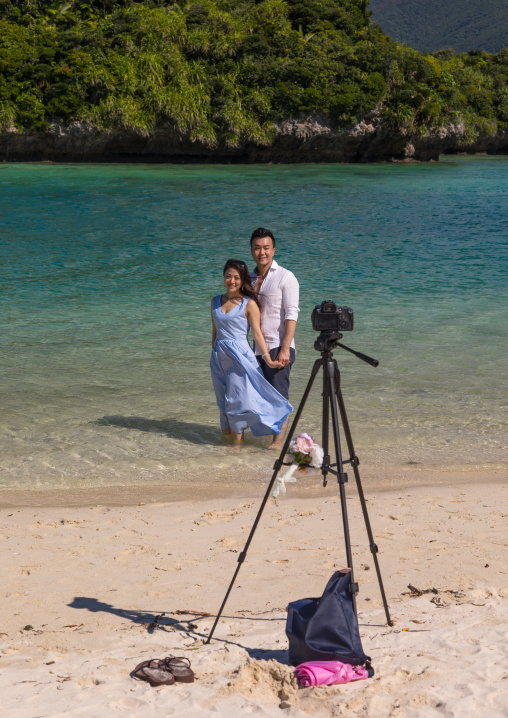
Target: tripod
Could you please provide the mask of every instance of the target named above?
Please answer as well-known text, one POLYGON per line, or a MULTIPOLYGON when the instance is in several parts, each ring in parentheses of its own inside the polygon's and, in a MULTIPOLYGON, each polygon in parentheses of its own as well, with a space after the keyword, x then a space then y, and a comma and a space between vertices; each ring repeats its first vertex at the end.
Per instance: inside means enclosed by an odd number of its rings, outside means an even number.
POLYGON ((323 486, 327 486, 328 474, 336 476, 339 487, 346 555, 350 581, 349 586, 355 614, 357 618, 356 595, 359 589, 358 584, 354 580, 353 563, 347 511, 345 487, 348 477, 344 470, 345 464, 350 464, 354 473, 370 547, 374 563, 388 626, 393 626, 385 594, 377 555, 378 548, 375 542, 371 527, 359 472, 359 460, 355 453, 347 416, 340 386, 340 372, 331 350, 338 346, 353 354, 375 368, 379 362, 340 343, 343 335, 337 332, 323 331, 314 344, 315 349, 321 352, 321 358, 316 360, 301 401, 279 457, 274 464, 274 471, 244 548, 237 558, 238 564, 209 635, 205 643, 210 643, 242 564, 245 560, 251 542, 279 472, 283 465, 291 465, 283 461, 303 411, 315 379, 320 369, 323 369, 322 436, 322 446, 324 454, 321 470, 323 478, 323 486), (339 413, 350 458, 344 460, 342 456, 338 415, 339 413), (331 458, 329 452, 329 427, 330 413, 336 462, 330 464, 331 458))

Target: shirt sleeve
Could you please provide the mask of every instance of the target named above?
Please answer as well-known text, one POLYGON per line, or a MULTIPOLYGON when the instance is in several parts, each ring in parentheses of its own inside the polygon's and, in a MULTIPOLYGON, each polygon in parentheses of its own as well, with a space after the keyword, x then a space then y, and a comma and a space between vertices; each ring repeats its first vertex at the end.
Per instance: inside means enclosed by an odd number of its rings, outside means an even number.
POLYGON ((282 300, 284 311, 285 320, 293 320, 297 322, 299 310, 299 284, 293 273, 289 272, 288 273, 287 277, 282 287, 282 300))

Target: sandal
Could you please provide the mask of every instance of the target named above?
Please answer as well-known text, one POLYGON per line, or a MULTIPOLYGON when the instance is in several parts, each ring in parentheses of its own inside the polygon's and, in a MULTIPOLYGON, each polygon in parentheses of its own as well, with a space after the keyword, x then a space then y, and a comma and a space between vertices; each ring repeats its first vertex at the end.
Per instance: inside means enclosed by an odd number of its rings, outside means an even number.
POLYGON ((177 682, 190 683, 194 682, 194 673, 190 667, 191 664, 189 659, 185 657, 177 657, 169 656, 163 659, 165 667, 173 674, 174 678, 177 682))
POLYGON ((153 687, 164 685, 173 685, 175 682, 175 677, 172 672, 167 669, 165 662, 165 660, 154 659, 144 661, 136 666, 132 673, 133 677, 139 680, 143 680, 147 682, 153 687))
POLYGON ((190 683, 194 682, 194 673, 190 668, 190 662, 188 658, 170 656, 160 659, 156 659, 146 660, 137 665, 132 673, 133 677, 139 680, 147 681, 151 686, 155 687, 161 685, 172 685, 176 682, 190 683))

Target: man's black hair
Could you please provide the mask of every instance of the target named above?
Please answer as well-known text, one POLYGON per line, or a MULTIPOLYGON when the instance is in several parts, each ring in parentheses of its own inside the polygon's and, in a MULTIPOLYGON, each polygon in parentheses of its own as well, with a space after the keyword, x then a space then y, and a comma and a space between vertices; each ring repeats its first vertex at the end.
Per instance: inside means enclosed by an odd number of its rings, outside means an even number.
POLYGON ((254 240, 269 237, 271 239, 275 248, 275 239, 273 233, 268 229, 260 227, 255 230, 254 231, 251 236, 250 243, 251 247, 254 240))

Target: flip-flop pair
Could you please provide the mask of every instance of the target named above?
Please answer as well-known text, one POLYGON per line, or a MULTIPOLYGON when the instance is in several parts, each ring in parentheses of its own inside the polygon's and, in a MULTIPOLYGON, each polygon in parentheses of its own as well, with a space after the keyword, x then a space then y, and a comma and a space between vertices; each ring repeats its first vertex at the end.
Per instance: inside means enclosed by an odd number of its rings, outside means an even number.
POLYGON ((189 683, 194 682, 194 673, 190 668, 190 663, 189 659, 179 657, 169 656, 162 659, 154 659, 143 661, 135 667, 132 674, 134 678, 148 682, 153 687, 164 685, 172 685, 176 682, 189 683))

